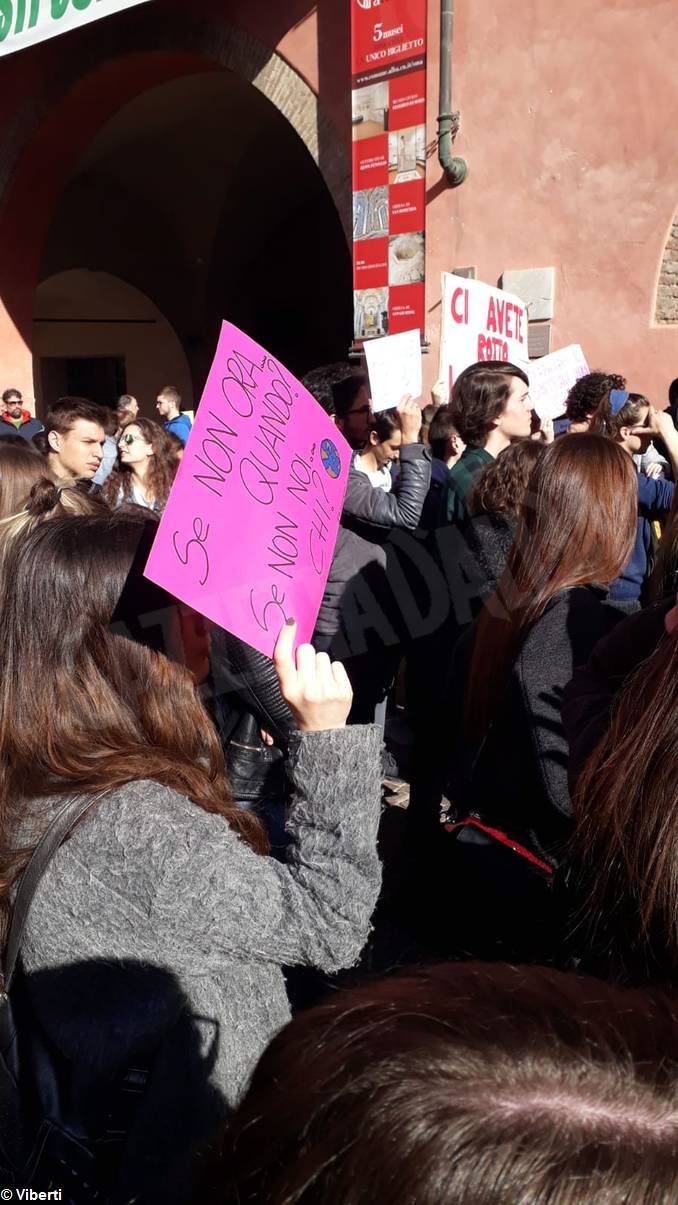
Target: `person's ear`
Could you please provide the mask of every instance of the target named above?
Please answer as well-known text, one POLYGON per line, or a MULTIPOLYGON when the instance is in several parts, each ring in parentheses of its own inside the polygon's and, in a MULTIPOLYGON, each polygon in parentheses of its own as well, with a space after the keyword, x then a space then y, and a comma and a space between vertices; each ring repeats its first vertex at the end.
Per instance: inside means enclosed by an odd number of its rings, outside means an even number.
POLYGON ((55 431, 51 431, 48 435, 48 443, 50 450, 57 452, 59 451, 59 434, 55 431))
POLYGON ((369 444, 373 447, 378 445, 380 443, 377 431, 371 430, 369 433, 369 444))

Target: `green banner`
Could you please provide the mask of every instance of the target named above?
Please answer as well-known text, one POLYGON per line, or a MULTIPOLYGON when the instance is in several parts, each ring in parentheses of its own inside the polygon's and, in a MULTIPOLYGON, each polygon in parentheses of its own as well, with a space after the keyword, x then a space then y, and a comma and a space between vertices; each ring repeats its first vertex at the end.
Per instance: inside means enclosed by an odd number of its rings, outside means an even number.
POLYGON ((148 0, 0 0, 0 56, 15 52, 50 38, 77 28, 108 15, 131 7, 148 0))

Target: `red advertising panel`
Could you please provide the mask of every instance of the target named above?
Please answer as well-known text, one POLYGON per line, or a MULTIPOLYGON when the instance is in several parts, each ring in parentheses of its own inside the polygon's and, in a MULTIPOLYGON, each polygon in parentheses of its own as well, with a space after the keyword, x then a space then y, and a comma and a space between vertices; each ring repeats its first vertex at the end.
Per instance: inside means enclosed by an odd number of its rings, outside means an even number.
POLYGON ((419 327, 423 338, 425 309, 426 32, 427 0, 351 0, 352 26, 353 237, 354 241, 354 333, 357 341, 419 327))

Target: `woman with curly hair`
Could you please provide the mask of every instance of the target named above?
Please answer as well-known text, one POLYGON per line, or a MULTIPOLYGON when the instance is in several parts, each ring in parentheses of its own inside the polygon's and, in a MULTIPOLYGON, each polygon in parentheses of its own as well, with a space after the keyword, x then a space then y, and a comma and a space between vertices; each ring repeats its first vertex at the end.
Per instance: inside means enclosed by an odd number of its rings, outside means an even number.
POLYGON ((159 424, 146 418, 137 418, 124 424, 118 439, 118 450, 119 462, 103 486, 102 497, 113 507, 131 502, 159 513, 163 511, 179 465, 166 433, 159 424))
POLYGON ((476 568, 477 596, 469 602, 474 616, 493 591, 499 578, 504 570, 515 534, 521 510, 526 501, 528 483, 532 470, 545 452, 547 445, 526 438, 512 444, 480 472, 469 501, 470 517, 462 532, 476 568))
POLYGON ((589 428, 592 416, 601 403, 609 394, 610 390, 622 390, 626 388, 626 380, 618 374, 595 371, 586 374, 577 380, 568 393, 565 404, 565 418, 556 420, 556 434, 586 432, 589 428))
POLYGON ((478 477, 470 501, 470 509, 473 517, 491 515, 508 523, 516 522, 525 496, 530 475, 534 466, 546 450, 546 444, 528 439, 523 439, 512 444, 495 460, 484 469, 478 477))

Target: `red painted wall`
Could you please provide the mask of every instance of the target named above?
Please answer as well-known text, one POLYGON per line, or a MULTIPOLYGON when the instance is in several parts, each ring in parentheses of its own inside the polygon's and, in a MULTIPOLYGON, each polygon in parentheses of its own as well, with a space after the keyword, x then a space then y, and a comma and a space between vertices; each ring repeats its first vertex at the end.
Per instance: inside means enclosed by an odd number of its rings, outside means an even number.
MULTIPOLYGON (((672 0, 535 0, 511 5, 489 0, 461 0, 456 5, 453 63, 453 108, 461 110, 462 124, 455 150, 470 164, 468 180, 457 190, 437 192, 438 164, 429 161, 428 254, 428 309, 430 337, 438 332, 439 270, 476 264, 479 278, 494 284, 504 270, 552 266, 557 270, 552 348, 580 341, 591 366, 623 372, 633 386, 665 404, 668 382, 678 374, 678 326, 654 327, 656 281, 667 234, 678 203, 676 54, 678 50, 678 8, 672 0)), ((438 3, 430 4, 430 58, 437 61, 438 3)), ((429 99, 429 139, 434 134, 437 103, 435 72, 431 72, 429 99)))
MULTIPOLYGON (((455 148, 469 162, 469 179, 456 191, 444 186, 434 150, 428 161, 427 335, 432 345, 424 373, 429 386, 436 377, 440 315, 439 271, 474 264, 479 278, 494 283, 505 269, 555 266, 556 291, 552 347, 579 340, 592 366, 625 372, 633 386, 663 402, 668 381, 678 374, 678 326, 653 326, 657 274, 670 223, 678 205, 676 50, 678 43, 678 8, 672 0, 532 0, 518 5, 496 4, 496 0, 457 0, 455 22, 453 107, 461 109, 462 129, 455 148)), ((0 208, 0 343, 4 376, 30 390, 30 352, 26 345, 38 264, 51 212, 74 158, 114 106, 175 70, 189 69, 189 59, 158 54, 156 81, 135 69, 132 60, 110 64, 111 90, 88 79, 45 119, 39 135, 23 153, 19 187, 5 191, 0 208)), ((323 0, 314 8, 305 0, 192 0, 191 13, 240 26, 281 54, 317 92, 341 142, 350 150, 350 111, 348 86, 349 0, 323 0)), ((4 60, 0 106, 0 166, 12 144, 14 116, 28 97, 42 94, 44 80, 58 76, 63 55, 75 50, 78 32, 4 60)), ((429 0, 428 143, 436 131, 439 2, 429 0)), ((153 0, 160 23, 163 9, 186 13, 184 0, 153 0)), ((134 11, 100 22, 101 38, 112 21, 134 21, 134 11)), ((190 55, 191 71, 210 63, 190 55)))

